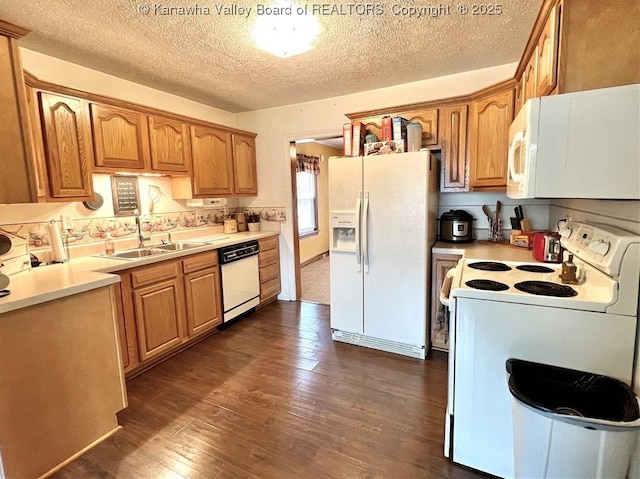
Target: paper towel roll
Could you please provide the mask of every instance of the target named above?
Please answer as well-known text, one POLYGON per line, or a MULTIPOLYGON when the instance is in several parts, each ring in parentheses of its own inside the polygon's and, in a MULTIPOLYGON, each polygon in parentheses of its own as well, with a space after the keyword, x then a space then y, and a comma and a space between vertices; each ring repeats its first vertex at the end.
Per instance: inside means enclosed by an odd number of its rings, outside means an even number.
POLYGON ((62 240, 56 223, 52 220, 47 226, 49 241, 51 246, 52 252, 52 260, 61 262, 66 260, 66 256, 65 251, 63 247, 62 240))

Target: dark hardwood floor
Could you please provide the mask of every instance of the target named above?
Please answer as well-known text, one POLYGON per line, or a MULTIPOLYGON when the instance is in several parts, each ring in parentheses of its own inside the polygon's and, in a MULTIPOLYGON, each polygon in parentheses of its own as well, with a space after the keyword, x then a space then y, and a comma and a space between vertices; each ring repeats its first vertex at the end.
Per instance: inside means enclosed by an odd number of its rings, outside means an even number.
POLYGON ((329 306, 297 302, 275 302, 128 382, 129 407, 118 415, 123 429, 57 473, 54 478, 363 478, 480 478, 486 476, 452 464, 443 455, 444 420, 446 399, 446 356, 440 353, 425 361, 333 342, 330 335, 329 306))

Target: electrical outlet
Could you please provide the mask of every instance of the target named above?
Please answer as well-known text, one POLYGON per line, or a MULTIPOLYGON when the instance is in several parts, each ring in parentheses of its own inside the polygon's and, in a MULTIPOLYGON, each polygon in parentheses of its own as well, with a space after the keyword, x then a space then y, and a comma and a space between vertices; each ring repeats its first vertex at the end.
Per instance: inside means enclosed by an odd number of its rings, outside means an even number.
POLYGON ((140 215, 140 221, 144 223, 148 223, 150 219, 149 214, 145 213, 144 213, 140 215))
POLYGON ((69 214, 62 214, 61 217, 62 229, 67 230, 73 229, 73 220, 71 215, 69 214))

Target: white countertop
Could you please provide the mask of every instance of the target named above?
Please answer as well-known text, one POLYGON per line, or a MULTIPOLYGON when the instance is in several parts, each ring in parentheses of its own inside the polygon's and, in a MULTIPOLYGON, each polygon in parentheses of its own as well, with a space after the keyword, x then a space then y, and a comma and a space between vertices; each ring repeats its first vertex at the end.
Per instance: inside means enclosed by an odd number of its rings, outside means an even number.
POLYGON ((524 248, 517 247, 507 244, 492 244, 484 242, 480 243, 474 241, 470 243, 453 243, 437 242, 432 248, 432 254, 458 254, 467 259, 499 261, 535 262, 532 251, 524 248))
POLYGON ((174 251, 133 260, 129 260, 106 257, 87 256, 73 259, 65 263, 37 267, 25 272, 11 276, 11 282, 8 288, 12 294, 0 299, 0 314, 98 288, 120 282, 120 277, 117 272, 149 264, 212 250, 246 241, 279 235, 278 231, 245 232, 230 234, 214 234, 179 240, 183 242, 211 242, 202 246, 179 251, 174 251))

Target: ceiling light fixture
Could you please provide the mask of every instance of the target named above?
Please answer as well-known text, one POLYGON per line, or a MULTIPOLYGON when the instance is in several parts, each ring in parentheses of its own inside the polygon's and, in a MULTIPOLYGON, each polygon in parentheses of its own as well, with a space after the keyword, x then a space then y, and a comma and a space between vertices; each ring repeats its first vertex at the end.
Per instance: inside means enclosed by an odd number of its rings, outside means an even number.
POLYGON ((301 6, 290 0, 280 0, 271 7, 261 7, 261 13, 253 26, 252 38, 259 48, 281 58, 286 58, 309 51, 314 48, 313 42, 321 31, 321 27, 316 17, 308 13, 305 6, 301 6))

